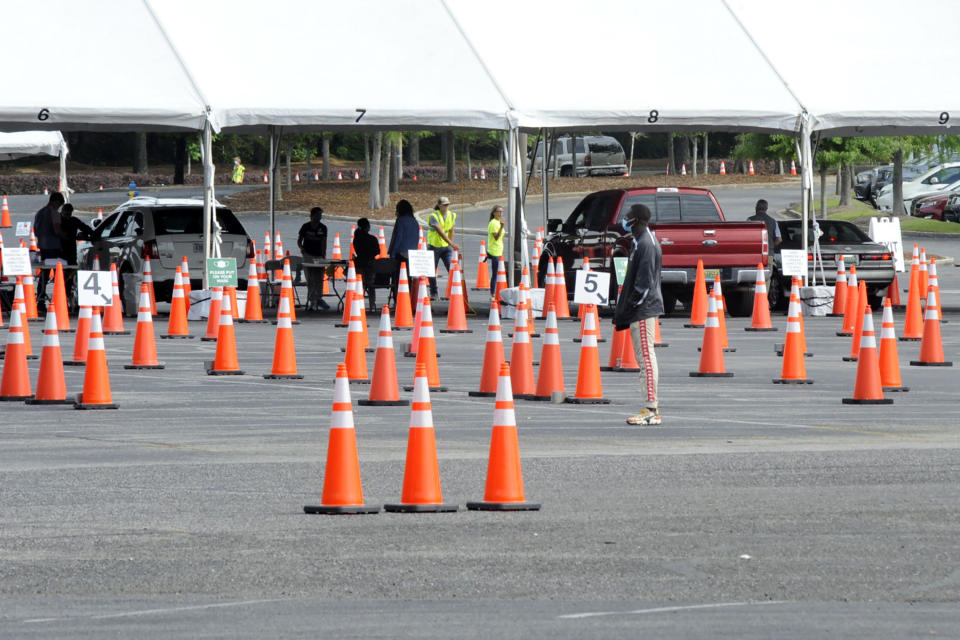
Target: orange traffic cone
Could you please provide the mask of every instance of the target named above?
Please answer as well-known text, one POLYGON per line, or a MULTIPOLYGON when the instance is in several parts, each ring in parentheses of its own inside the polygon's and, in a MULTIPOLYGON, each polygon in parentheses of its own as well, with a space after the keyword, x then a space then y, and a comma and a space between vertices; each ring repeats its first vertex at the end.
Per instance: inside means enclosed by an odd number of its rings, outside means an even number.
POLYGON ((358 180, 360 179, 358 170, 355 170, 354 173, 354 180, 358 180))
POLYGON ((536 390, 532 399, 541 401, 552 400, 555 392, 562 398, 565 393, 565 385, 563 375, 562 357, 559 340, 559 330, 554 306, 552 302, 549 306, 541 351, 536 390))
POLYGON ((750 327, 745 327, 745 331, 758 332, 778 331, 772 324, 769 309, 769 300, 764 271, 762 265, 758 263, 757 268, 757 277, 755 287, 754 303, 750 327))
POLYGON ((805 341, 802 324, 802 308, 800 300, 798 287, 792 286, 788 309, 788 320, 784 345, 781 378, 772 380, 776 384, 812 384, 813 380, 807 378, 805 366, 805 341))
POLYGON ((255 262, 251 262, 248 269, 248 276, 247 293, 244 317, 238 322, 247 323, 265 323, 262 313, 262 303, 260 294, 259 277, 255 262))
POLYGON ((412 330, 412 336, 411 341, 407 346, 404 353, 404 357, 416 357, 418 349, 420 330, 422 323, 422 317, 424 305, 424 297, 429 298, 429 292, 426 286, 426 278, 421 276, 418 282, 418 286, 415 293, 417 301, 412 330))
POLYGON ((85 370, 83 390, 77 397, 73 408, 94 410, 105 409, 118 409, 117 405, 113 404, 110 386, 108 366, 105 352, 101 320, 99 314, 93 314, 91 322, 87 361, 85 370))
POLYGON ((201 341, 216 341, 218 337, 219 333, 220 315, 222 306, 223 294, 223 287, 211 287, 211 294, 205 335, 201 337, 201 341))
POLYGON ((383 505, 386 511, 410 513, 423 512, 453 512, 459 510, 457 505, 443 503, 429 391, 428 372, 425 364, 418 361, 416 365, 414 387, 414 395, 411 409, 401 502, 383 505))
POLYGON ((165 369, 164 364, 158 362, 156 348, 148 286, 146 282, 142 282, 138 310, 137 326, 131 364, 123 366, 126 369, 165 369))
POLYGON ((363 279, 362 275, 358 274, 354 297, 355 299, 359 299, 361 304, 360 309, 361 325, 364 347, 366 352, 372 352, 375 350, 370 346, 366 308, 366 291, 363 283, 363 279))
POLYGON ((897 272, 894 270, 893 279, 887 289, 887 297, 889 297, 892 305, 895 310, 902 310, 904 306, 901 301, 897 272))
POLYGON ((704 331, 699 369, 694 372, 689 372, 689 377, 733 377, 734 373, 725 371, 721 334, 717 308, 716 297, 710 297, 708 301, 707 317, 704 331))
POLYGON ((881 337, 879 352, 879 356, 881 384, 884 392, 909 392, 909 387, 902 386, 892 305, 890 298, 885 296, 882 318, 881 337))
POLYGON ((669 347, 669 343, 662 342, 661 329, 661 325, 660 318, 657 318, 657 322, 655 325, 655 332, 654 347, 669 347))
POLYGON ((510 366, 506 363, 502 363, 499 373, 489 456, 484 496, 482 501, 466 502, 467 510, 500 511, 528 511, 539 510, 541 505, 525 501, 523 482, 514 404, 511 388, 510 366))
POLYGON ((353 296, 350 305, 350 321, 348 327, 347 342, 345 352, 345 362, 349 382, 355 384, 364 384, 369 383, 365 351, 363 342, 362 321, 361 313, 363 304, 362 298, 353 296))
POLYGON ((919 264, 916 245, 914 245, 914 254, 909 285, 908 300, 906 309, 903 333, 899 338, 900 341, 920 341, 923 335, 924 327, 924 321, 921 306, 919 264))
POLYGON ((451 264, 448 274, 447 282, 444 297, 448 300, 450 299, 453 280, 452 273, 458 270, 459 262, 459 256, 458 252, 454 250, 452 253, 451 264))
MULTIPOLYGON (((286 297, 289 301, 289 306, 290 320, 292 324, 299 324, 296 314, 295 307, 295 298, 292 281, 292 276, 289 259, 285 258, 283 260, 282 279, 280 295, 281 298, 286 297)), ((279 319, 279 303, 278 306, 278 312, 277 319, 279 319)), ((274 324, 278 323, 275 319, 274 324)))
POLYGON ((23 278, 24 300, 26 312, 25 318, 29 321, 39 319, 38 310, 36 301, 37 297, 34 282, 34 277, 31 272, 21 277, 23 278))
POLYGON ((397 378, 394 347, 392 337, 389 309, 388 305, 384 305, 381 314, 373 376, 370 391, 368 398, 359 400, 358 404, 368 406, 407 406, 410 401, 400 399, 397 378))
MULTIPOLYGON (((845 361, 858 361, 860 342, 862 335, 862 321, 863 317, 862 310, 867 304, 866 282, 860 281, 858 285, 857 294, 857 306, 861 311, 858 315, 858 321, 854 328, 851 343, 851 350, 849 355, 842 358, 845 361)), ((851 290, 850 295, 854 295, 851 290)))
POLYGON ((7 342, 4 360, 2 378, 0 382, 0 401, 12 401, 25 400, 32 397, 31 385, 27 363, 27 355, 24 337, 26 331, 19 306, 15 304, 11 308, 7 342))
POLYGON ((535 394, 536 388, 533 370, 533 353, 528 328, 526 304, 517 307, 514 319, 514 328, 511 352, 511 364, 512 387, 517 390, 516 398, 525 399, 531 399, 535 394))
POLYGON ((847 279, 844 260, 840 259, 837 265, 837 271, 835 280, 833 304, 831 313, 827 314, 828 317, 841 317, 844 315, 846 299, 847 279))
POLYGON ((607 366, 601 366, 601 371, 616 371, 619 366, 621 356, 623 352, 623 345, 625 334, 629 332, 629 329, 617 330, 616 328, 613 333, 611 344, 610 353, 607 366))
POLYGON ((751 159, 748 164, 748 174, 752 176, 755 175, 754 165, 751 159))
MULTIPOLYGON (((334 242, 331 259, 334 261, 341 261, 343 260, 341 247, 339 233, 335 233, 334 242)), ((342 266, 336 266, 334 273, 334 278, 338 280, 343 280, 344 276, 344 272, 342 266)))
POLYGON ((490 286, 490 276, 487 263, 487 258, 486 254, 485 241, 481 239, 480 250, 478 257, 478 267, 474 290, 489 290, 490 286))
POLYGON ((88 306, 80 306, 78 313, 77 330, 76 330, 73 356, 73 360, 68 361, 64 361, 64 365, 71 366, 85 366, 86 362, 89 342, 89 334, 92 315, 92 307, 88 306))
POLYGON ((583 336, 586 331, 586 325, 585 318, 587 314, 594 314, 594 335, 598 343, 606 342, 605 338, 602 337, 599 327, 599 315, 596 305, 581 304, 580 307, 583 313, 580 319, 580 330, 578 338, 573 338, 573 342, 578 343, 582 342, 583 336))
POLYGON ((504 354, 498 304, 494 300, 490 307, 483 363, 478 391, 469 391, 468 395, 476 397, 494 397, 496 393, 500 365, 505 361, 504 354))
POLYGON ((262 375, 266 379, 303 379, 302 375, 298 374, 297 369, 294 338, 289 312, 289 299, 281 298, 278 306, 279 310, 272 369, 270 373, 262 375))
MULTIPOLYGON (((352 308, 351 304, 356 290, 357 277, 354 263, 351 259, 348 263, 348 268, 346 278, 344 300, 344 310, 341 322, 334 325, 336 327, 348 327, 352 308)), ((362 289, 360 293, 362 298, 362 289)))
POLYGON ((235 324, 239 320, 238 305, 236 287, 230 286, 224 288, 222 295, 225 296, 229 296, 231 302, 232 316, 235 324))
POLYGON ((928 274, 928 292, 933 291, 936 301, 936 305, 938 312, 938 318, 941 324, 949 322, 943 318, 939 287, 939 281, 937 273, 936 261, 932 257, 929 261, 928 274))
MULTIPOLYGON (((422 318, 418 342, 416 360, 416 366, 423 364, 425 368, 429 384, 430 391, 437 392, 446 392, 448 388, 441 385, 440 381, 431 308, 429 296, 425 296, 423 300, 422 318)), ((403 387, 407 391, 415 391, 416 379, 413 386, 403 387)), ((416 396, 413 401, 416 403, 416 396)))
POLYGON ((725 163, 722 159, 720 165, 720 175, 726 175, 725 163))
POLYGON ((858 360, 858 365, 853 397, 841 399, 843 404, 892 404, 894 400, 883 397, 879 363, 871 310, 868 304, 863 311, 864 317, 862 321, 863 329, 858 360))
POLYGON ((0 206, 0 228, 12 228, 12 223, 6 194, 2 198, 2 206, 0 206))
POLYGON ((147 284, 148 288, 148 293, 151 305, 151 315, 157 315, 155 293, 152 273, 152 269, 149 255, 145 255, 144 260, 142 278, 142 283, 147 284))
POLYGON ((474 333, 467 325, 465 314, 465 307, 463 295, 463 287, 460 270, 454 267, 451 274, 451 289, 448 306, 446 327, 440 330, 441 333, 474 333))
POLYGON ((924 319, 924 327, 920 352, 920 360, 910 361, 910 366, 953 366, 952 362, 944 360, 944 355, 941 337, 938 308, 935 294, 930 290, 927 300, 924 319))
POLYGON ((576 387, 574 396, 565 398, 565 402, 579 404, 608 404, 611 400, 603 398, 602 385, 599 362, 599 353, 597 343, 595 305, 588 305, 588 309, 584 316, 584 331, 581 344, 576 387))
POLYGON ((181 339, 194 338, 195 336, 189 334, 189 327, 187 321, 187 314, 184 297, 184 292, 182 280, 181 267, 177 266, 176 269, 169 316, 167 334, 161 335, 162 339, 181 339))
POLYGON ((857 322, 858 284, 856 265, 851 265, 847 277, 846 294, 845 292, 844 315, 842 329, 836 333, 837 336, 844 337, 852 336, 857 322))
POLYGON ((792 176, 796 176, 797 174, 796 165, 794 160, 791 160, 791 164, 790 175, 792 176))
POLYGON ((706 286, 704 268, 702 259, 698 259, 691 311, 690 322, 682 326, 688 328, 701 328, 705 326, 708 309, 708 296, 706 286))
POLYGON ((183 256, 181 264, 181 280, 183 285, 185 313, 188 315, 192 305, 190 295, 192 288, 192 284, 189 271, 189 265, 187 256, 183 256))
POLYGON ((553 258, 548 256, 547 259, 547 266, 544 281, 544 293, 543 306, 541 315, 542 319, 547 317, 548 309, 551 304, 555 304, 556 287, 555 280, 555 268, 553 258))
POLYGON ((56 314, 48 310, 45 322, 44 337, 35 396, 31 399, 26 400, 26 404, 73 404, 75 399, 66 397, 66 389, 62 357, 57 328, 56 314))
POLYGON ((68 333, 72 331, 70 323, 65 284, 65 277, 62 263, 58 262, 55 271, 53 298, 57 317, 59 333, 68 333))
POLYGON ((304 512, 308 514, 371 514, 380 512, 380 506, 365 505, 363 495, 353 414, 346 368, 343 363, 339 363, 335 381, 331 425, 328 442, 324 480, 320 505, 304 505, 304 512))
MULTIPOLYGON (((508 288, 507 280, 504 261, 500 260, 498 266, 497 277, 495 289, 495 299, 502 304, 503 302, 501 295, 502 291, 508 288)), ((567 317, 569 317, 569 310, 567 313, 567 317)))
POLYGON ((119 290, 118 279, 116 265, 111 263, 110 268, 111 277, 112 297, 111 304, 106 306, 103 315, 103 331, 104 335, 129 335, 129 331, 125 330, 123 322, 123 313, 119 290))
POLYGON ((245 372, 239 369, 230 297, 228 296, 222 299, 219 330, 214 361, 206 367, 208 375, 244 375, 245 372))
POLYGON ((736 348, 729 347, 727 329, 726 331, 725 310, 725 303, 719 275, 717 275, 714 281, 713 294, 717 301, 718 321, 719 319, 721 342, 724 352, 735 352, 736 348))
POLYGON ((398 282, 395 306, 395 316, 396 324, 395 329, 400 330, 411 330, 413 322, 408 276, 407 274, 406 263, 401 263, 398 282))
POLYGON ((927 300, 928 292, 929 275, 928 268, 928 261, 926 257, 925 248, 921 246, 920 250, 919 265, 919 288, 920 298, 923 302, 927 300))
POLYGON ((536 332, 534 319, 535 313, 533 309, 533 305, 532 296, 530 292, 530 283, 528 267, 524 266, 522 272, 520 287, 520 294, 524 302, 525 307, 527 311, 527 319, 528 333, 531 338, 540 337, 539 333, 536 332))
POLYGON ((28 325, 26 321, 26 309, 24 299, 23 280, 23 276, 17 276, 14 294, 13 306, 19 310, 23 329, 23 340, 26 356, 28 360, 37 359, 32 350, 32 345, 28 325))
POLYGON ((387 245, 385 240, 384 227, 380 224, 378 234, 379 258, 388 258, 389 256, 387 252, 387 245))

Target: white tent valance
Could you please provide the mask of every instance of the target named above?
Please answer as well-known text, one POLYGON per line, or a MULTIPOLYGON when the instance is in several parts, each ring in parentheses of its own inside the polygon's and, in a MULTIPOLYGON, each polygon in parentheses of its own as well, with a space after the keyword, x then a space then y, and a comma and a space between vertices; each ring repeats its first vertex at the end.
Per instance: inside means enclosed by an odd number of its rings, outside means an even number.
POLYGON ((9 160, 34 155, 42 155, 59 156, 66 153, 66 144, 62 135, 59 131, 23 131, 11 133, 0 133, 0 160, 9 160))

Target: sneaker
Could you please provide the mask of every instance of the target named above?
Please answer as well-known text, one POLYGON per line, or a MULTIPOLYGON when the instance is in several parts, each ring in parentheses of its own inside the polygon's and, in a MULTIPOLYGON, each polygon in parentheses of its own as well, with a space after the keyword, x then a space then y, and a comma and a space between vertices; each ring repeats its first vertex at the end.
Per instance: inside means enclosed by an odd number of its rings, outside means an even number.
POLYGON ((661 418, 659 409, 652 409, 645 408, 639 413, 626 419, 626 424, 644 426, 661 424, 661 418))
POLYGON ((315 310, 323 310, 325 311, 330 309, 330 305, 323 300, 319 300, 315 306, 314 307, 315 310))

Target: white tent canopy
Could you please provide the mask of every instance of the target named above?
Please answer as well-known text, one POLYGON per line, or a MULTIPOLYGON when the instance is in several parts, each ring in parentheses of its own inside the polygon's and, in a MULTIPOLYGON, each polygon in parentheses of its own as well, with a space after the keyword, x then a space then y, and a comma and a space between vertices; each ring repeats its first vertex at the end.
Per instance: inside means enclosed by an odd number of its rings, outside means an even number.
POLYGON ((67 184, 66 163, 68 148, 61 132, 57 131, 22 131, 10 133, 0 133, 0 160, 10 160, 33 155, 49 155, 59 158, 59 187, 68 200, 70 191, 67 184))

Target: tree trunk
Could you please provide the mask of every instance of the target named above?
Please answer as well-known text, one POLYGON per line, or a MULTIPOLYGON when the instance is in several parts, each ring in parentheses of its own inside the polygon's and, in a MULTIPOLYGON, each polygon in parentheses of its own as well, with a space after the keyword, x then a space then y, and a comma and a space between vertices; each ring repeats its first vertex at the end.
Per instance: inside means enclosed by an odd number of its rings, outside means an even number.
POLYGON ((188 152, 186 155, 186 175, 192 175, 191 163, 192 159, 190 154, 188 152))
POLYGON ((709 174, 709 162, 708 139, 708 133, 704 133, 703 150, 703 172, 705 175, 709 174))
POLYGON ((409 157, 408 155, 409 164, 413 167, 419 167, 420 163, 419 151, 420 147, 420 135, 416 132, 412 132, 409 145, 409 157))
POLYGON ((455 157, 455 143, 454 132, 452 130, 445 132, 444 136, 446 140, 446 182, 453 183, 457 180, 456 174, 455 157))
POLYGON ((690 161, 689 138, 685 134, 684 136, 678 136, 673 139, 675 148, 675 165, 673 168, 676 174, 680 173, 681 167, 685 164, 689 166, 690 161))
POLYGON ((635 143, 637 132, 630 132, 631 139, 630 140, 630 147, 628 165, 628 175, 632 175, 635 146, 635 143))
POLYGON ((672 134, 667 133, 668 138, 667 143, 668 158, 667 167, 667 174, 676 174, 676 159, 675 154, 672 134))
POLYGON ((467 176, 470 180, 473 176, 472 162, 470 153, 471 147, 470 141, 468 137, 464 137, 464 154, 467 170, 467 176))
POLYGON ((315 142, 313 138, 308 138, 308 142, 305 146, 306 150, 305 163, 305 175, 304 177, 309 179, 310 175, 312 172, 312 164, 311 160, 315 150, 315 142))
POLYGON ((399 189, 398 186, 398 179, 399 159, 400 157, 398 143, 393 141, 390 145, 390 159, 391 157, 389 176, 389 193, 397 193, 399 189))
POLYGON ((828 170, 826 166, 821 166, 820 171, 821 184, 820 195, 820 203, 821 217, 825 220, 827 216, 826 209, 826 194, 827 174, 828 170))
POLYGON ((839 206, 849 206, 851 201, 850 196, 850 178, 852 171, 852 167, 848 164, 844 163, 841 168, 841 189, 839 206))
POLYGON ((321 147, 322 161, 321 176, 324 181, 328 181, 330 178, 330 139, 329 134, 324 133, 322 139, 321 147))
POLYGON ((395 151, 395 163, 394 172, 396 181, 393 185, 392 192, 396 193, 399 189, 399 183, 403 178, 404 163, 403 162, 403 139, 402 134, 398 134, 395 151))
POLYGON ((133 173, 138 174, 144 174, 148 173, 147 144, 147 136, 146 132, 136 132, 135 137, 133 169, 133 173))
POLYGON ((392 143, 385 140, 381 146, 382 158, 381 157, 379 184, 380 186, 380 208, 390 205, 390 192, 389 188, 392 159, 392 143))
POLYGON ((576 135, 572 133, 570 138, 571 144, 571 148, 572 168, 571 177, 577 178, 578 159, 577 152, 576 135))
POLYGON ((785 172, 784 167, 784 161, 782 157, 781 157, 779 158, 778 159, 778 171, 779 175, 784 175, 785 172))
MULTIPOLYGON (((282 195, 282 190, 281 186, 283 173, 280 167, 280 161, 281 155, 278 150, 277 157, 277 163, 275 167, 274 175, 269 176, 269 180, 271 181, 270 187, 274 190, 276 202, 280 202, 283 200, 282 195)), ((281 139, 278 139, 277 144, 279 145, 281 139)))
POLYGON ((903 216, 903 152, 901 148, 893 153, 893 175, 892 179, 893 189, 893 202, 892 209, 893 215, 899 216, 903 216))
POLYGON ((838 165, 835 178, 835 195, 839 196, 842 190, 842 185, 841 187, 842 179, 842 164, 838 165))
POLYGON ((365 168, 365 176, 372 179, 371 164, 370 142, 368 134, 364 134, 364 146, 365 168))
POLYGON ((695 133, 692 137, 692 176, 695 180, 698 176, 698 170, 697 166, 698 162, 698 137, 695 133))
POLYGON ((184 133, 176 137, 175 148, 175 166, 173 180, 173 184, 180 185, 184 184, 184 167, 187 155, 186 148, 186 137, 184 133))
POLYGON ((369 145, 366 144, 369 136, 365 135, 365 148, 368 151, 367 156, 367 174, 370 180, 368 208, 373 211, 381 208, 380 190, 379 181, 382 138, 382 132, 376 132, 373 138, 372 151, 369 151, 369 145))
POLYGON ((285 148, 284 153, 285 153, 286 175, 286 189, 288 193, 293 191, 293 178, 291 164, 291 145, 288 144, 285 148))

